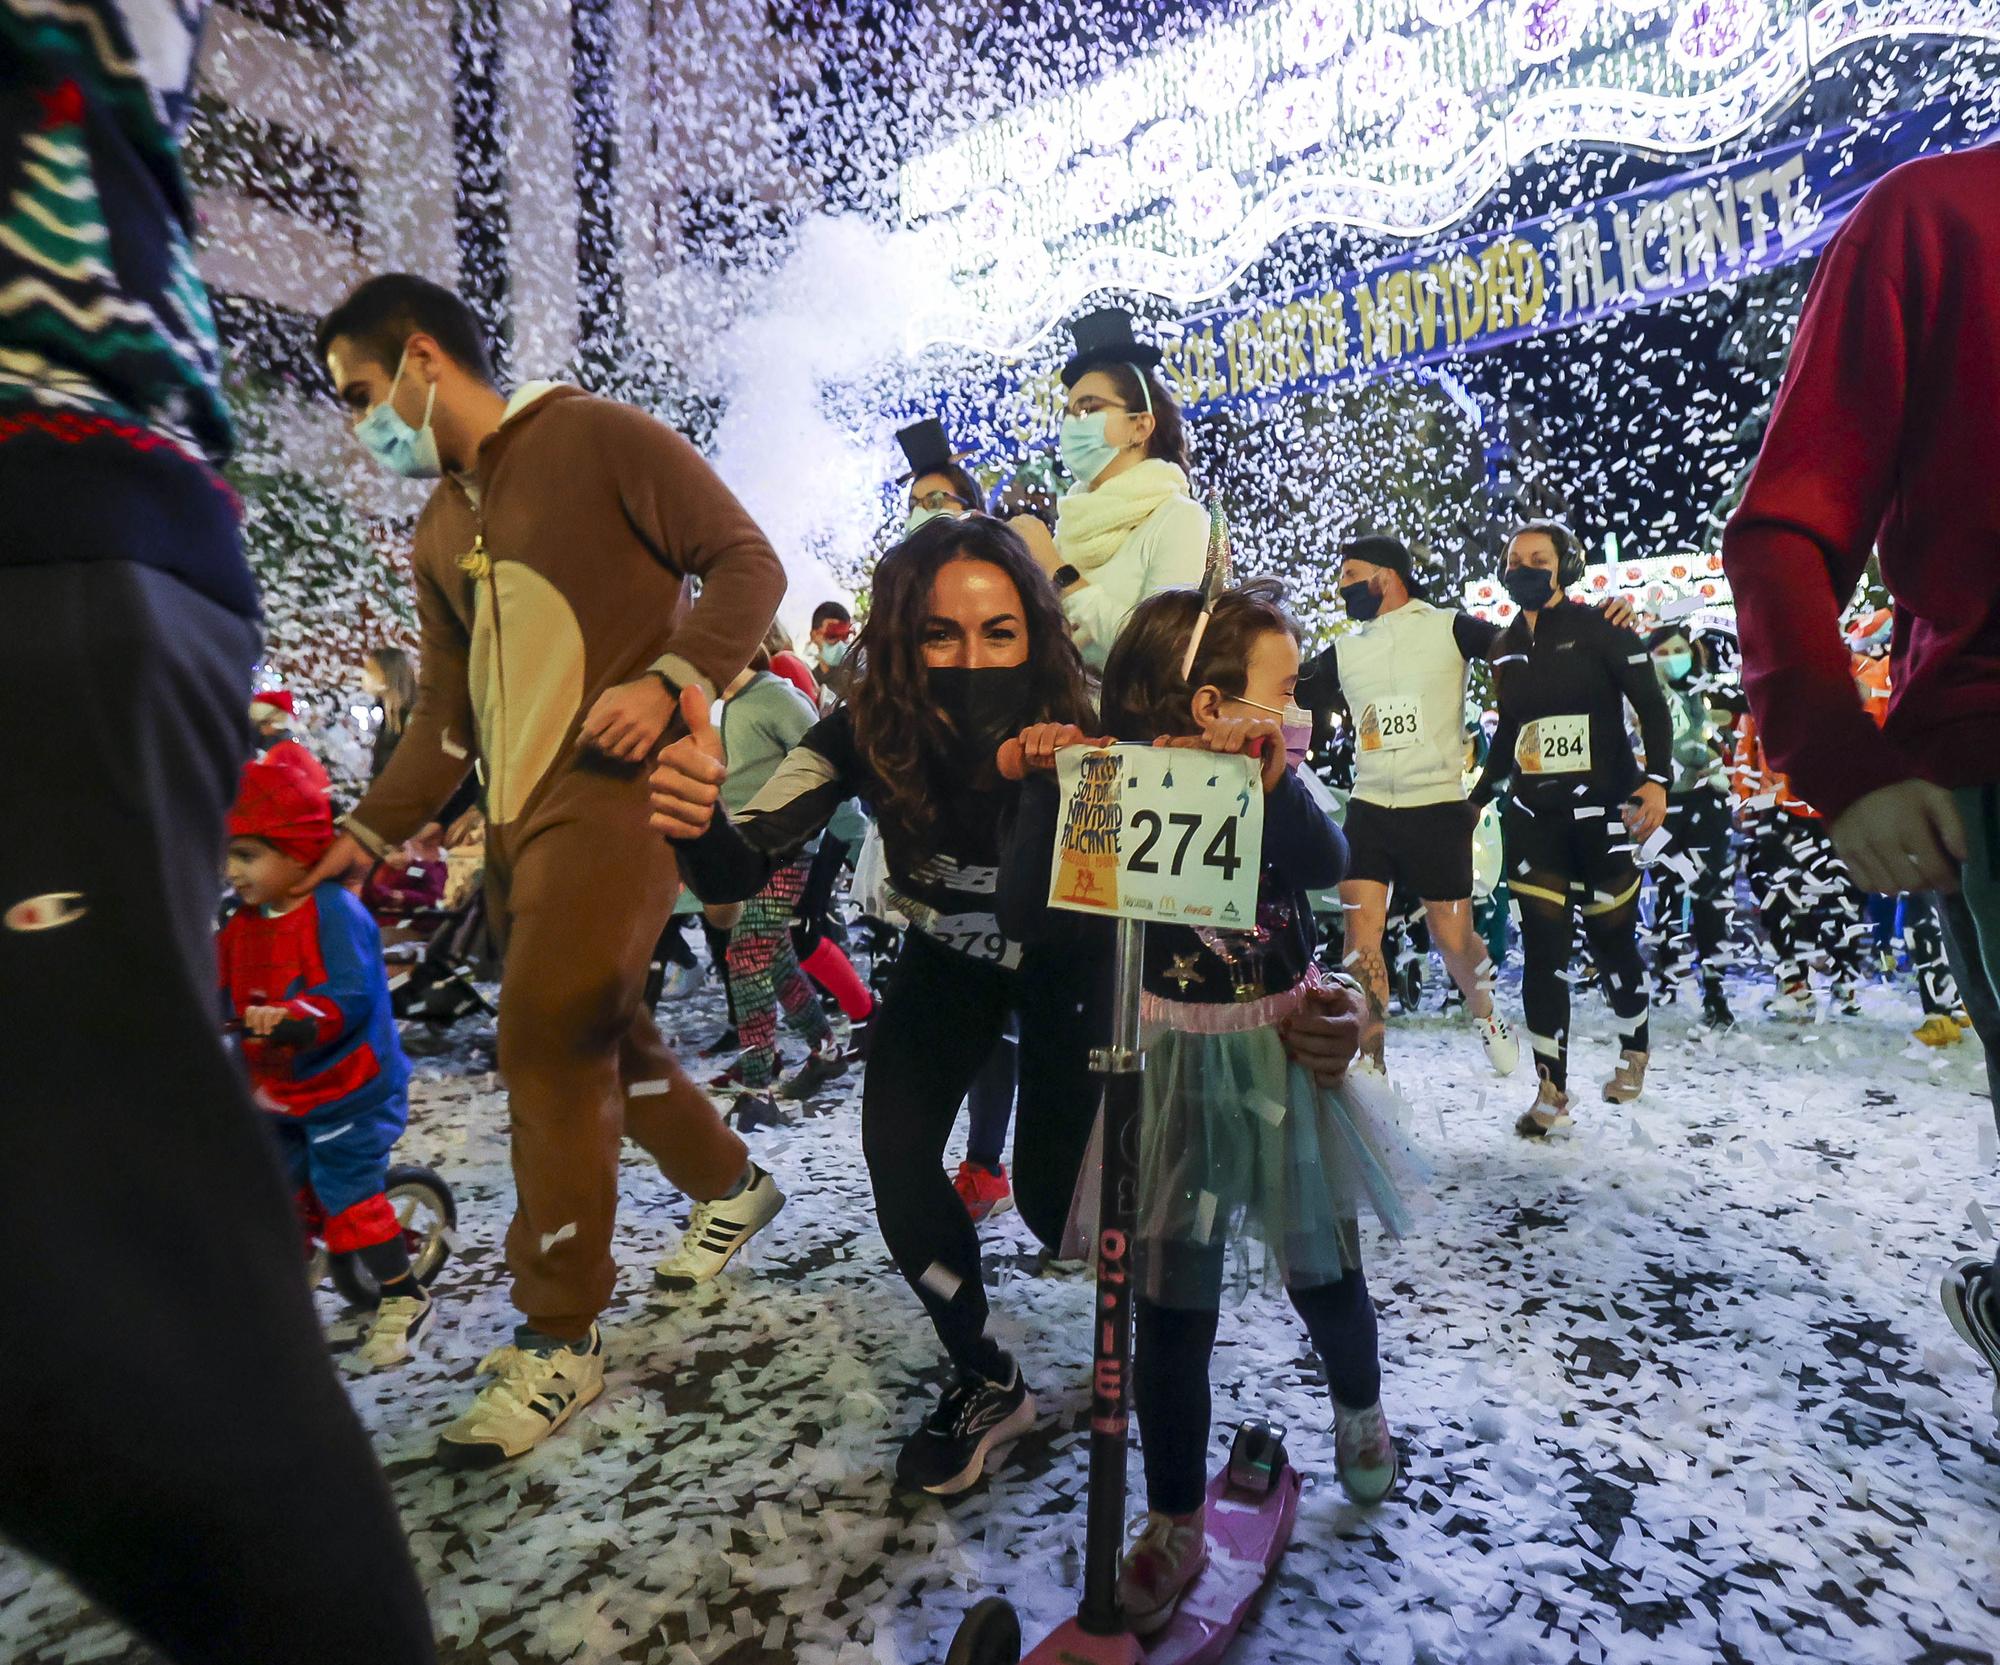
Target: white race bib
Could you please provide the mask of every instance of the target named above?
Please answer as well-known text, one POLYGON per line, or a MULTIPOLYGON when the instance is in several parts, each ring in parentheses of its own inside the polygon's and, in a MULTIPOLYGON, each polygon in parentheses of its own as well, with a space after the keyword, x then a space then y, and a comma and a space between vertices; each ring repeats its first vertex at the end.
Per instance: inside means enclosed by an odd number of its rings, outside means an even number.
POLYGON ((1414 696, 1385 696, 1365 706, 1360 717, 1357 732, 1358 749, 1365 753, 1399 750, 1419 743, 1422 737, 1421 710, 1419 699, 1414 696))
POLYGON ((1545 775, 1589 772, 1591 765, 1590 725, 1587 714, 1546 716, 1525 725, 1516 744, 1516 761, 1525 774, 1545 775))

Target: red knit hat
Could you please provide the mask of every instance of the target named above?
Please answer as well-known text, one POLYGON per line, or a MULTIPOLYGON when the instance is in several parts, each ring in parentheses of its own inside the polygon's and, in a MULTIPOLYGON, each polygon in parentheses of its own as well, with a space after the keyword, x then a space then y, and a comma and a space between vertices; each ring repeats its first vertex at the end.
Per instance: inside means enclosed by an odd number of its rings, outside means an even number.
POLYGON ((253 720, 261 721, 280 713, 289 718, 296 718, 294 698, 289 690, 279 689, 268 689, 253 693, 249 711, 253 720))
POLYGON ((310 865, 322 856, 335 838, 330 805, 325 794, 300 772, 282 763, 252 761, 243 768, 237 798, 227 818, 228 836, 260 838, 288 856, 310 865))

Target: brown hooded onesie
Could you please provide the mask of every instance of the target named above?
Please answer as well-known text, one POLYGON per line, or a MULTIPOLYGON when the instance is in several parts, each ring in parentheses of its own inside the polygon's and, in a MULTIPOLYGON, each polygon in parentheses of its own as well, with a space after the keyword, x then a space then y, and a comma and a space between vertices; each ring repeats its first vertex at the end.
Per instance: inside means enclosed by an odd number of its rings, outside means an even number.
POLYGON ((561 386, 528 400, 517 394, 501 427, 480 446, 473 478, 441 480, 419 518, 412 553, 422 640, 421 686, 401 745, 344 826, 377 855, 403 842, 439 811, 478 756, 486 791, 488 903, 506 951, 499 1014, 499 1065, 508 1088, 517 1209, 506 1240, 516 1306, 543 1333, 577 1339, 608 1302, 616 1275, 610 1250, 622 1134, 646 1148, 672 1183, 700 1202, 724 1195, 745 1172, 746 1150, 663 1042, 640 998, 650 955, 680 887, 673 852, 648 826, 647 764, 620 764, 577 742, 580 723, 603 692, 657 670, 677 688, 699 682, 713 695, 749 663, 785 590, 783 569, 757 526, 686 439, 635 409, 561 386))

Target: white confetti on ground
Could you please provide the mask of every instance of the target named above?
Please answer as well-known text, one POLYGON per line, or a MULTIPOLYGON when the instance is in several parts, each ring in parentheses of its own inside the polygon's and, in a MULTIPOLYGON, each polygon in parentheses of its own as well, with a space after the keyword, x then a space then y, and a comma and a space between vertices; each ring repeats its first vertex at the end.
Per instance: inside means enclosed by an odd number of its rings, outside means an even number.
MULTIPOLYGON (((2000 1455, 1989 1379, 1950 1331, 1933 1293, 1940 1266, 1980 1247, 1970 1206, 2000 1203, 1974 1045, 1935 1055, 1908 1043, 1914 999, 1877 988, 1863 1017, 1800 1030, 1761 1020, 1721 1042, 1690 1042, 1684 1014, 1661 1019, 1647 1096, 1624 1112, 1582 1098, 1577 1138, 1544 1149, 1510 1133, 1527 1088, 1490 1080, 1470 1030, 1438 1017, 1397 1026, 1389 1056, 1438 1169, 1439 1202, 1421 1239, 1372 1251, 1389 1411, 1408 1458, 1400 1493, 1369 1514, 1338 1490, 1319 1371, 1287 1310, 1258 1296, 1226 1318, 1216 1357, 1217 1451, 1236 1417, 1269 1413, 1285 1424, 1307 1485, 1295 1542, 1231 1657, 1234 1661, 1991 1661, 2000 1645, 2000 1455)), ((498 1251, 510 1187, 488 1032, 464 1031, 418 1064, 417 1115, 402 1155, 438 1165, 458 1188, 462 1247, 439 1290, 446 1304, 428 1355, 402 1374, 353 1382, 406 1518, 448 1661, 866 1665, 941 1661, 960 1613, 985 1593, 1006 1591, 1038 1637, 1074 1603, 1082 1519, 1089 1286, 1037 1273, 1026 1231, 1009 1215, 987 1228, 998 1334, 1019 1352, 1046 1414, 986 1487, 948 1507, 895 1497, 886 1470, 937 1381, 936 1354, 913 1298, 895 1282, 872 1225, 851 1090, 756 1142, 792 1199, 747 1263, 691 1298, 654 1295, 648 1268, 672 1242, 686 1207, 636 1158, 628 1163, 608 1392, 563 1437, 498 1474, 444 1474, 426 1460, 482 1355, 512 1323, 498 1251)), ((145 1657, 52 1576, 0 1554, 0 1656, 27 1665, 145 1657)), ((1574 1070, 1587 1089, 1614 1061, 1609 1023, 1588 1001, 1574 1070)), ((667 1012, 695 1042, 716 1027, 713 992, 667 1012)), ((324 1297, 336 1348, 352 1347, 358 1328, 324 1297)))

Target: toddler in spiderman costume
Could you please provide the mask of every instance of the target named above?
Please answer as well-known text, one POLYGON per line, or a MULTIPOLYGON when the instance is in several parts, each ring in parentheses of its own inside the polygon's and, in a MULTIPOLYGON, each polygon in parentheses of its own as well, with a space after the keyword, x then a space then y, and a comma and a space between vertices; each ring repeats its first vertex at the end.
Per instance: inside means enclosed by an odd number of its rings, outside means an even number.
POLYGON ((228 823, 227 878, 243 904, 218 934, 221 988, 228 1016, 238 1026, 255 1096, 265 1111, 302 1210, 322 1213, 327 1250, 356 1255, 377 1280, 383 1297, 370 1333, 354 1358, 366 1371, 387 1368, 408 1360, 431 1326, 435 1305, 413 1274, 401 1227, 383 1192, 389 1156, 406 1125, 408 1065, 394 1027, 378 929, 357 898, 336 883, 323 883, 301 898, 295 888, 335 838, 325 791, 284 762, 247 763, 228 823))

